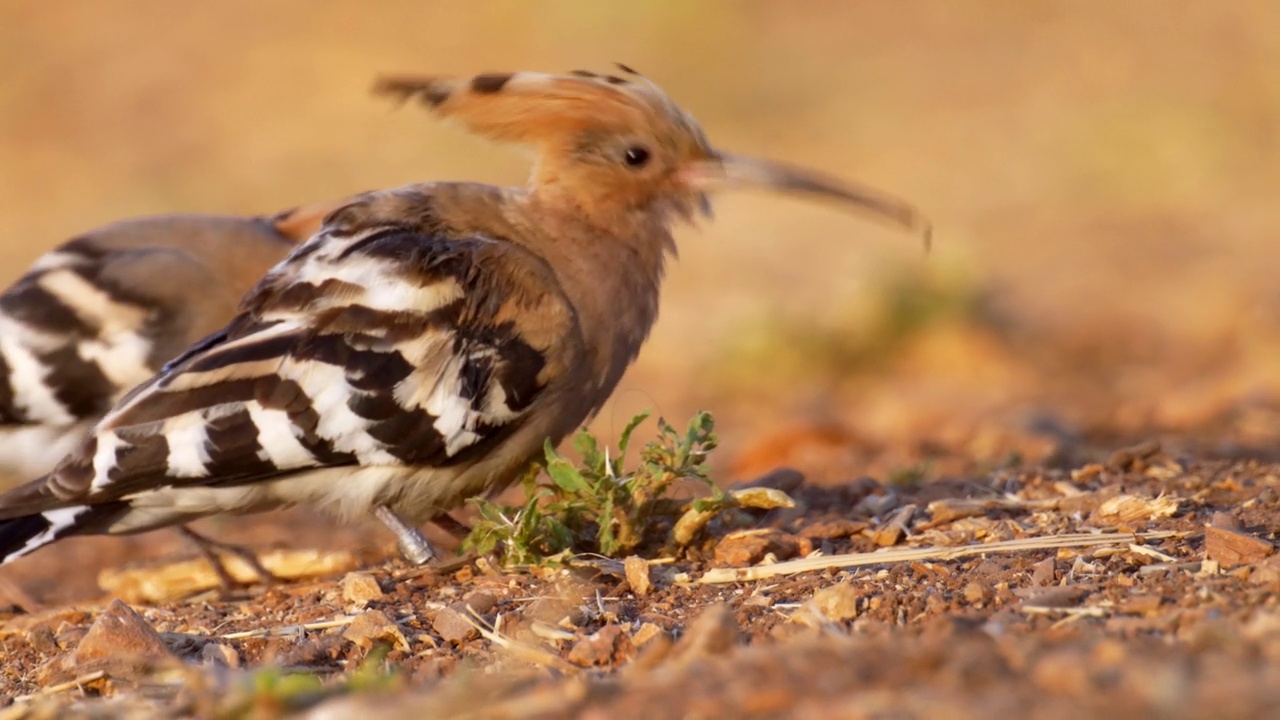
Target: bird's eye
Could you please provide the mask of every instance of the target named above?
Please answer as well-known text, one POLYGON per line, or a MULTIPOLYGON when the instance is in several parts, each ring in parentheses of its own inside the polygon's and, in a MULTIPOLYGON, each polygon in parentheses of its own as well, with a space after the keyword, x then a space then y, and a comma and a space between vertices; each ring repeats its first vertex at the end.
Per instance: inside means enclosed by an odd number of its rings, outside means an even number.
POLYGON ((650 152, 645 148, 641 146, 631 146, 625 151, 624 160, 627 165, 633 168, 639 168, 644 166, 650 160, 650 152))

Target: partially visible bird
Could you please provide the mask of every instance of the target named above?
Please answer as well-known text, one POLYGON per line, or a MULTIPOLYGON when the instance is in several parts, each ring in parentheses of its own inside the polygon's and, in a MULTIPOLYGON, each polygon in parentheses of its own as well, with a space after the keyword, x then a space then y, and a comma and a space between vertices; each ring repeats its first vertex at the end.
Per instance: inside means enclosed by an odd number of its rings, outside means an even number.
POLYGON ((220 327, 233 317, 240 299, 267 271, 318 229, 332 203, 304 207, 261 218, 185 215, 156 216, 118 222, 80 235, 49 251, 0 296, 0 473, 29 477, 48 472, 128 390, 152 376, 190 344, 220 327))
POLYGON ((421 101, 433 112, 488 138, 527 145, 536 155, 527 189, 441 182, 368 193, 328 215, 318 233, 282 261, 244 298, 234 321, 195 345, 119 402, 54 471, 0 497, 0 559, 8 561, 68 535, 139 532, 219 513, 255 512, 306 502, 345 518, 374 514, 393 530, 407 559, 426 563, 434 553, 416 527, 473 496, 504 487, 537 458, 546 440, 556 443, 599 410, 639 351, 655 320, 665 263, 675 250, 671 227, 708 209, 707 192, 727 184, 811 193, 870 210, 928 236, 928 222, 900 201, 797 169, 714 150, 695 121, 652 82, 621 66, 622 75, 513 73, 460 78, 386 78, 377 85, 378 92, 421 101))

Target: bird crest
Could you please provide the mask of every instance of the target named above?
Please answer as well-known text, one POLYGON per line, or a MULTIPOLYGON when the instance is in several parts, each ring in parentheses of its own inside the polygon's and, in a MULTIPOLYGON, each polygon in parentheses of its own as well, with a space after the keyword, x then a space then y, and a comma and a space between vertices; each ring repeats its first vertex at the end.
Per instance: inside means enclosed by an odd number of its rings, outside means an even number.
POLYGON ((932 231, 928 220, 909 204, 875 190, 839 181, 811 171, 713 149, 699 124, 655 83, 624 64, 616 65, 620 74, 601 74, 581 69, 560 75, 534 72, 484 73, 468 77, 424 76, 384 76, 375 83, 374 93, 403 100, 418 99, 438 117, 458 121, 469 131, 492 140, 533 146, 537 155, 529 186, 534 195, 624 226, 622 213, 633 211, 692 219, 697 209, 709 212, 707 193, 726 187, 752 186, 762 189, 816 195, 839 201, 912 230, 929 246, 932 231))

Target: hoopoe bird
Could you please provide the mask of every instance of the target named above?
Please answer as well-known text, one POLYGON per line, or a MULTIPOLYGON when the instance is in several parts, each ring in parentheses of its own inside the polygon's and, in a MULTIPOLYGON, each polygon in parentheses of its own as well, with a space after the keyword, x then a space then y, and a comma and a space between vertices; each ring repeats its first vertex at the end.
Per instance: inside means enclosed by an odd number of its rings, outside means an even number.
POLYGON ((0 296, 0 473, 30 477, 48 472, 129 389, 147 380, 190 344, 219 328, 234 316, 239 300, 266 272, 318 229, 332 204, 301 207, 261 219, 181 214, 125 220, 79 235, 48 252, 0 296))
POLYGON ((69 535, 136 533, 220 513, 248 513, 308 502, 341 518, 375 515, 395 534, 404 557, 426 564, 435 552, 416 528, 474 496, 503 489, 538 457, 545 442, 557 443, 599 410, 636 356, 656 319, 665 264, 676 249, 671 228, 709 210, 708 193, 723 186, 746 185, 824 197, 862 208, 928 236, 928 221, 903 202, 796 168, 721 152, 711 146, 699 125, 654 83, 621 65, 621 75, 520 73, 381 79, 375 91, 403 100, 418 99, 433 113, 490 139, 529 146, 536 156, 526 189, 440 181, 368 193, 327 215, 319 231, 274 268, 242 299, 237 316, 223 329, 196 343, 120 401, 53 471, 0 497, 0 562, 7 562, 69 535))

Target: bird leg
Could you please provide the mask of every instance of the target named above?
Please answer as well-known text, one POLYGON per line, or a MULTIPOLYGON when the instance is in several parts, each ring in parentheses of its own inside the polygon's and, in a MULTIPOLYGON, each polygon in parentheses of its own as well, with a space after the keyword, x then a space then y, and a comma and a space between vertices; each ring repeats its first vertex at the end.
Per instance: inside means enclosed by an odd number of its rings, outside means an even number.
POLYGON ((386 506, 378 506, 375 510, 376 517, 381 521, 396 535, 400 552, 407 560, 416 565, 425 565, 436 557, 437 553, 420 530, 407 524, 386 506))
POLYGON ((208 561, 217 577, 223 591, 229 591, 242 585, 231 574, 219 553, 225 553, 242 558, 259 577, 262 582, 269 584, 282 580, 265 568, 255 552, 245 547, 213 540, 195 531, 183 524, 175 529, 195 545, 198 550, 208 561))
POLYGON ((446 512, 438 515, 432 518, 431 522, 439 528, 455 538, 460 542, 466 538, 471 532, 471 527, 453 517, 453 516, 446 512))

